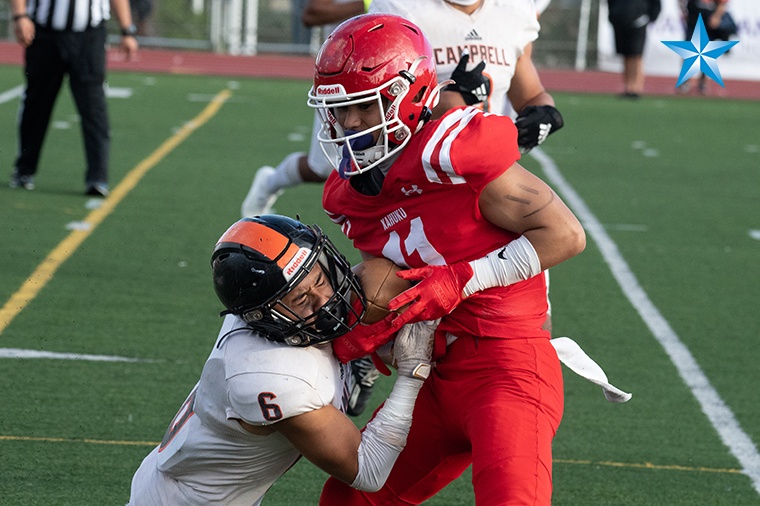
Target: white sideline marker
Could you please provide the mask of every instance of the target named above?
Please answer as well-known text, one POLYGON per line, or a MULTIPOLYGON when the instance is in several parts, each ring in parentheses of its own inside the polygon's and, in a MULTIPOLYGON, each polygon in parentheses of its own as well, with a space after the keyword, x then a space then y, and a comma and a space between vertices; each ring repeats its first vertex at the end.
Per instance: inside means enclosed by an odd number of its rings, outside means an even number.
POLYGON ((117 356, 97 355, 53 352, 38 350, 10 348, 0 348, 0 358, 25 359, 50 359, 71 360, 88 361, 111 362, 155 362, 155 360, 147 359, 140 359, 117 356))
POLYGON ((0 104, 8 102, 22 95, 24 89, 24 85, 19 85, 15 87, 1 93, 0 94, 0 104))
POLYGON ((597 245, 604 259, 625 295, 657 340, 663 347, 721 439, 741 465, 743 473, 751 479, 754 488, 760 495, 760 455, 752 440, 742 429, 731 410, 722 399, 699 366, 696 360, 649 298, 639 283, 614 242, 605 231, 603 226, 572 187, 564 178, 553 160, 539 148, 534 148, 530 153, 539 163, 552 186, 562 194, 567 204, 571 207, 582 223, 587 233, 597 245))

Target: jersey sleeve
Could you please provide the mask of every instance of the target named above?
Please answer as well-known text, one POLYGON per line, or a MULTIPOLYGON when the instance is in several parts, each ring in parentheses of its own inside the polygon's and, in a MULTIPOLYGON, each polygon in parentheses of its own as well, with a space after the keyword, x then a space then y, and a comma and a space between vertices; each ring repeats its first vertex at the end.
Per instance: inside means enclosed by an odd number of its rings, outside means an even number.
POLYGON ((464 180, 478 194, 486 185, 509 169, 520 157, 517 141, 517 131, 511 118, 493 114, 485 114, 473 107, 465 107, 448 111, 435 126, 431 139, 427 142, 423 155, 423 165, 429 177, 435 174, 445 174, 450 181, 464 180))
POLYGON ((229 405, 227 418, 239 418, 253 425, 266 425, 294 416, 318 409, 330 404, 338 392, 335 384, 327 379, 332 376, 328 369, 329 363, 304 348, 293 348, 264 341, 257 343, 261 348, 255 353, 242 353, 240 348, 227 349, 225 353, 234 355, 227 358, 225 373, 229 405))
POLYGON ((329 404, 312 385, 302 379, 297 377, 268 373, 248 373, 235 376, 227 380, 230 406, 234 413, 229 413, 228 417, 241 419, 253 425, 265 425, 308 412, 319 409, 329 404))
POLYGON ((516 24, 513 28, 516 39, 516 43, 519 49, 518 56, 523 54, 525 46, 537 40, 540 29, 540 25, 538 19, 538 12, 534 0, 522 0, 522 2, 515 2, 514 7, 516 11, 513 17, 516 24))

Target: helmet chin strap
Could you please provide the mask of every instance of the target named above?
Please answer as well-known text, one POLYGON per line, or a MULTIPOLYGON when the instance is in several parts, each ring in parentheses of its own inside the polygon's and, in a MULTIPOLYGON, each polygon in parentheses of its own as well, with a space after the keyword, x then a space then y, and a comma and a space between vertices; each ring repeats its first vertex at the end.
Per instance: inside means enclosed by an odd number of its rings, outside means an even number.
POLYGON ((481 0, 444 0, 449 3, 454 4, 465 6, 471 6, 476 4, 481 0))

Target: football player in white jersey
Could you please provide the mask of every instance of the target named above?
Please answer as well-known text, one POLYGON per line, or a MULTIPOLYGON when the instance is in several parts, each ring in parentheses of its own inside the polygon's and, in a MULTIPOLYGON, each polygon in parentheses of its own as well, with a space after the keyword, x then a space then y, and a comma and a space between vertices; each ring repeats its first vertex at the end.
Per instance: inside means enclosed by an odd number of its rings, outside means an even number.
POLYGON ((513 109, 517 112, 518 142, 523 153, 542 143, 546 137, 563 126, 562 117, 554 106, 553 98, 545 90, 532 60, 532 42, 537 39, 539 30, 538 15, 534 0, 419 0, 412 2, 401 0, 374 0, 368 12, 387 13, 399 15, 415 23, 423 30, 433 46, 437 75, 449 77, 456 82, 442 93, 441 101, 434 112, 434 118, 455 106, 476 105, 487 112, 508 115, 513 109))
MULTIPOLYGON (((547 137, 563 126, 563 120, 551 96, 544 89, 531 58, 532 42, 538 35, 539 27, 534 0, 374 0, 369 6, 369 12, 388 12, 405 17, 420 26, 434 46, 438 76, 449 76, 457 83, 442 94, 440 103, 435 112, 438 116, 450 107, 479 104, 485 111, 500 114, 510 114, 511 106, 517 112, 518 141, 523 153, 542 143, 547 137), (464 50, 470 55, 461 60, 462 66, 457 68, 464 50)), ((250 216, 267 213, 285 188, 305 182, 324 182, 331 172, 331 166, 321 154, 315 135, 320 126, 315 122, 309 154, 291 153, 276 168, 263 167, 258 170, 242 206, 242 216, 250 216)))
MULTIPOLYGON (((321 122, 315 113, 313 122, 311 143, 308 154, 301 152, 289 153, 276 167, 264 166, 257 170, 249 191, 244 200, 241 209, 241 217, 250 217, 271 212, 273 204, 286 188, 305 183, 324 183, 333 168, 323 155, 315 134, 321 127, 321 122)), ((339 23, 354 16, 364 13, 367 2, 360 0, 308 0, 302 13, 302 22, 309 27, 321 27, 325 39, 339 23)))
MULTIPOLYGON (((366 305, 362 290, 348 263, 318 227, 311 227, 286 217, 267 215, 238 221, 221 236, 214 249, 211 262, 216 293, 226 309, 224 323, 198 382, 169 426, 160 444, 146 457, 132 479, 130 506, 176 505, 259 505, 270 486, 302 456, 336 478, 361 490, 379 490, 407 439, 415 398, 430 370, 434 323, 409 324, 397 333, 392 356, 398 367, 398 378, 388 399, 373 421, 361 432, 342 411, 347 395, 348 369, 334 357, 331 342, 376 326, 356 325, 366 305)), ((377 326, 386 330, 393 328, 381 320, 377 326)))

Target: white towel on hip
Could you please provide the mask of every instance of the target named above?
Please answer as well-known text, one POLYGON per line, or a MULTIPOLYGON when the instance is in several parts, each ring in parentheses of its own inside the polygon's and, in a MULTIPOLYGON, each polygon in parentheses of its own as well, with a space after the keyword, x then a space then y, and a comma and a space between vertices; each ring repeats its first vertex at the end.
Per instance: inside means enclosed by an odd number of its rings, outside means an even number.
POLYGON ((582 350, 580 346, 574 341, 567 337, 554 338, 550 341, 554 347, 561 362, 578 375, 602 387, 606 399, 610 402, 618 403, 627 402, 632 397, 632 393, 627 393, 610 384, 606 375, 602 368, 582 350))

